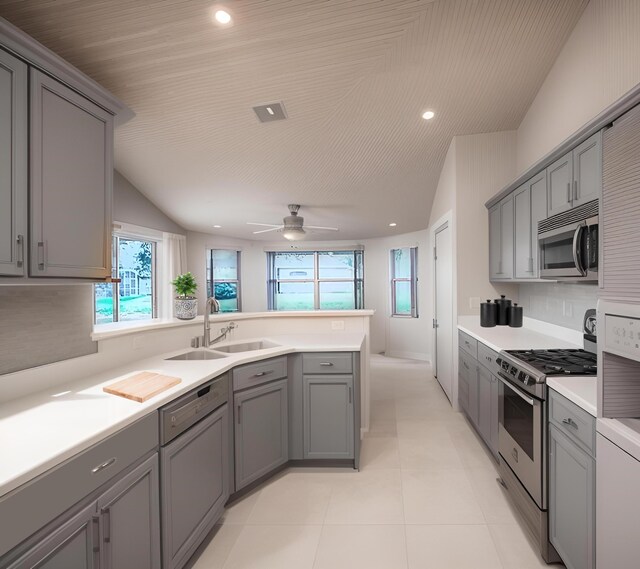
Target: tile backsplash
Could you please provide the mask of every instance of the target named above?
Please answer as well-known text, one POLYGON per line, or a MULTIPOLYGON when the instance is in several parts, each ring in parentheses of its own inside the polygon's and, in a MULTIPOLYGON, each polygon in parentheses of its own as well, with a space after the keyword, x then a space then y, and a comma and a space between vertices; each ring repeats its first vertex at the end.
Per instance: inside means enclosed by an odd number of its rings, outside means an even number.
POLYGON ((521 284, 519 292, 519 304, 523 307, 525 316, 575 330, 582 331, 584 314, 587 309, 596 308, 597 298, 597 284, 543 283, 521 284))
POLYGON ((93 321, 93 293, 91 284, 72 285, 0 286, 0 375, 97 352, 97 343, 91 340, 93 321))

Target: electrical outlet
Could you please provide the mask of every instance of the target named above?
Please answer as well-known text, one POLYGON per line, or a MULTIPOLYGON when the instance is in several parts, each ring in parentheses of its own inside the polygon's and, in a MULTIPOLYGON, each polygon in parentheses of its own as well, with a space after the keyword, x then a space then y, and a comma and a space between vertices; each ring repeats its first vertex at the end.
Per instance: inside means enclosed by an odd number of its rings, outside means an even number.
POLYGON ((336 331, 343 331, 345 328, 345 324, 343 320, 337 320, 331 322, 331 330, 336 331))
POLYGON ((469 303, 470 309, 479 309, 480 307, 480 297, 470 297, 469 299, 469 303))

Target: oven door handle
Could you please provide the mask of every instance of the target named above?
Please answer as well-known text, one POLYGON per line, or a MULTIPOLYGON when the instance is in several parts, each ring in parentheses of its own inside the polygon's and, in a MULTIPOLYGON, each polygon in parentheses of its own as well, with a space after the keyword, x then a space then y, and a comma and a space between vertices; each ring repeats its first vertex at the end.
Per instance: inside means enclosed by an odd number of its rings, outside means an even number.
POLYGON ((501 372, 498 372, 498 379, 504 384, 508 387, 512 389, 516 394, 530 405, 535 407, 535 401, 533 398, 529 397, 524 394, 509 381, 505 379, 501 372))
POLYGON ((580 246, 580 237, 583 230, 586 226, 585 222, 581 222, 576 229, 574 233, 573 240, 573 258, 576 269, 580 272, 582 276, 586 276, 586 272, 582 265, 581 260, 581 253, 578 249, 580 246))

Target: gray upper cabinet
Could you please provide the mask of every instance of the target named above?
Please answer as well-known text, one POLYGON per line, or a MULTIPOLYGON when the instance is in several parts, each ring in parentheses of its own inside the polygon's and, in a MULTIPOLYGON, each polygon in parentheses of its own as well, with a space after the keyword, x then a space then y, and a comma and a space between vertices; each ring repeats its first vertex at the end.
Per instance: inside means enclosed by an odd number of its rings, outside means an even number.
POLYGON ((572 202, 573 208, 598 198, 601 194, 602 188, 602 132, 600 131, 585 141, 573 150, 573 189, 572 202))
POLYGON ((573 165, 571 151, 547 168, 548 192, 548 202, 547 215, 551 216, 569 210, 572 206, 573 165))
POLYGON ((546 172, 541 172, 514 192, 514 231, 515 239, 514 278, 520 280, 539 277, 537 233, 538 222, 546 217, 547 211, 547 183, 546 172))
POLYGON ((330 375, 305 375, 303 379, 304 455, 304 459, 354 459, 354 388, 353 375, 330 375))
POLYGON ((549 499, 550 539, 568 569, 592 569, 595 565, 595 461, 591 456, 568 438, 553 425, 549 425, 549 499))
POLYGON ((514 240, 514 202, 513 195, 509 195, 503 200, 489 211, 489 235, 490 245, 489 250, 490 280, 507 280, 513 278, 514 240))
POLYGON ((547 168, 548 190, 548 217, 563 212, 598 198, 601 194, 602 186, 602 132, 599 131, 547 168))
POLYGON ((242 391, 234 394, 235 444, 235 491, 239 490, 288 461, 288 401, 287 380, 284 379, 242 391))
POLYGON ((26 274, 25 242, 27 235, 28 155, 28 69, 25 63, 5 52, 0 50, 0 276, 22 276, 26 274))
POLYGON ((30 276, 100 279, 108 278, 111 273, 111 215, 113 164, 113 116, 102 108, 40 71, 31 69, 30 177, 31 193, 30 276))
POLYGON ((8 569, 96 569, 100 568, 99 551, 99 522, 94 503, 77 514, 16 561, 8 566, 8 569))
POLYGON ((156 453, 115 484, 98 500, 97 506, 100 517, 101 559, 100 569, 155 569, 160 566, 159 483, 158 457, 156 453))

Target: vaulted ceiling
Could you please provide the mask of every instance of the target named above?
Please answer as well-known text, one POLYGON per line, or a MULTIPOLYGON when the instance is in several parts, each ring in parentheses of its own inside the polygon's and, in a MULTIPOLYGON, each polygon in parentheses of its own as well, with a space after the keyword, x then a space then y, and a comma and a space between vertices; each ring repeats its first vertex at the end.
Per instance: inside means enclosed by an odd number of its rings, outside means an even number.
POLYGON ((212 9, 221 5, 201 0, 0 0, 0 14, 112 91, 133 109, 137 117, 116 131, 116 168, 157 205, 185 228, 252 239, 247 221, 279 223, 289 202, 302 204, 301 214, 310 225, 336 225, 341 231, 316 237, 324 239, 355 239, 425 229, 443 160, 453 135, 516 129, 588 0, 238 0, 223 3, 233 17, 233 24, 223 28, 212 21, 212 9), (251 108, 255 104, 284 100, 289 119, 281 122, 259 123, 251 108), (427 108, 437 115, 429 122, 420 117, 427 108))

